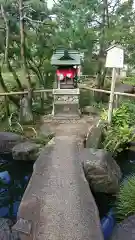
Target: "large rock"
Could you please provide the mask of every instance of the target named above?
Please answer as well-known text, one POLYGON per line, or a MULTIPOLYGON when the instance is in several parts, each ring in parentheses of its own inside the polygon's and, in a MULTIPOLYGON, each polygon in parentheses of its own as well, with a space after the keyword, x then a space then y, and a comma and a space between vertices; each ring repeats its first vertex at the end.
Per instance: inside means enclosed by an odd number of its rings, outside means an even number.
POLYGON ((2 218, 0 220, 0 240, 21 240, 19 236, 19 233, 15 232, 16 231, 11 231, 11 228, 13 224, 11 220, 2 218))
POLYGON ((101 128, 96 126, 92 126, 92 128, 91 126, 87 134, 85 141, 85 147, 88 148, 93 148, 98 149, 100 147, 102 138, 102 130, 101 128))
POLYGON ((113 232, 112 236, 110 240, 135 240, 135 215, 133 216, 131 216, 126 219, 121 223, 116 225, 116 226, 113 232))
POLYGON ((35 163, 33 173, 23 197, 18 213, 18 220, 16 224, 13 228, 20 232, 21 240, 73 240, 103 240, 103 237, 101 229, 98 210, 88 184, 85 178, 80 159, 80 152, 78 148, 78 144, 76 142, 76 136, 62 136, 54 138, 54 142, 46 146, 35 163))
POLYGON ((9 132, 0 132, 0 154, 10 153, 12 152, 12 148, 18 143, 22 141, 23 141, 24 137, 23 139, 23 136, 13 133, 9 132))
POLYGON ((39 150, 40 146, 38 144, 32 143, 28 141, 22 143, 20 143, 14 146, 12 150, 12 155, 14 160, 18 160, 31 161, 35 161, 37 158, 39 154, 39 150))
POLYGON ((114 193, 118 192, 120 180, 122 176, 121 173, 120 169, 116 162, 112 157, 111 153, 108 152, 102 149, 84 149, 82 153, 82 159, 85 175, 90 185, 95 192, 114 193))

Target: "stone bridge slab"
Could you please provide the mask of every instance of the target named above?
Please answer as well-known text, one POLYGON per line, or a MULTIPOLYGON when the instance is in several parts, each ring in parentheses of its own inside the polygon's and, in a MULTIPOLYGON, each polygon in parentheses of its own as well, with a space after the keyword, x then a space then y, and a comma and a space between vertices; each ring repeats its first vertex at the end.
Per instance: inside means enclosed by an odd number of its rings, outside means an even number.
POLYGON ((34 166, 34 171, 24 195, 18 213, 18 221, 14 228, 15 229, 19 229, 21 240, 103 240, 99 217, 99 213, 88 184, 84 176, 80 156, 80 150, 75 136, 60 136, 54 138, 53 144, 46 146, 37 160, 34 166))

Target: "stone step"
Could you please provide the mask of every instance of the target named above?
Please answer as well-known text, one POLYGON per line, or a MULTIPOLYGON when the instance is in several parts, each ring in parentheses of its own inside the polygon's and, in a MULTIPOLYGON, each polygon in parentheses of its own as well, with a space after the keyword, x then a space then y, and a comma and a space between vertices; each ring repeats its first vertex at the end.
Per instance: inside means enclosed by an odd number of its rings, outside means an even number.
POLYGON ((69 120, 74 119, 72 120, 76 119, 80 119, 80 116, 76 114, 55 114, 53 117, 53 119, 58 120, 64 120, 71 119, 69 120))

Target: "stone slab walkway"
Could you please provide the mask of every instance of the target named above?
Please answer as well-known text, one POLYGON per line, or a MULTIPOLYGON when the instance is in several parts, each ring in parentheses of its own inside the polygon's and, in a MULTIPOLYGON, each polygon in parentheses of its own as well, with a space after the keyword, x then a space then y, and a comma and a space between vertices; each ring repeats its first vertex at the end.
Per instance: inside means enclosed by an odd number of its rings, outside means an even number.
POLYGON ((18 214, 18 221, 14 228, 19 229, 21 240, 103 240, 103 237, 101 229, 98 210, 88 184, 85 178, 81 163, 80 155, 81 148, 83 147, 82 140, 91 125, 96 123, 97 119, 86 117, 78 120, 62 121, 51 120, 45 119, 41 129, 42 134, 48 131, 56 132, 52 144, 48 144, 43 150, 35 163, 33 173, 22 200, 18 214), (30 232, 20 223, 19 219, 23 219, 31 224, 31 228, 30 232))
POLYGON ((54 144, 45 148, 36 162, 34 167, 34 171, 25 193, 19 210, 18 217, 32 222, 32 230, 30 235, 21 234, 21 240, 103 240, 100 224, 99 216, 97 208, 88 184, 85 178, 81 164, 80 153, 80 148, 76 139, 76 136, 58 136, 54 138, 54 144))

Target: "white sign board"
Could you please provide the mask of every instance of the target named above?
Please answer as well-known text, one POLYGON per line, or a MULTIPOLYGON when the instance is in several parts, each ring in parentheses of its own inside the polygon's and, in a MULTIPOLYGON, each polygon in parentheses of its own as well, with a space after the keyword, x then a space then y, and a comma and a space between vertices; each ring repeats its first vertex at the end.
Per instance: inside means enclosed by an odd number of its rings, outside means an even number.
POLYGON ((123 68, 124 66, 124 50, 118 47, 113 47, 109 49, 107 53, 106 60, 106 67, 109 68, 123 68))

